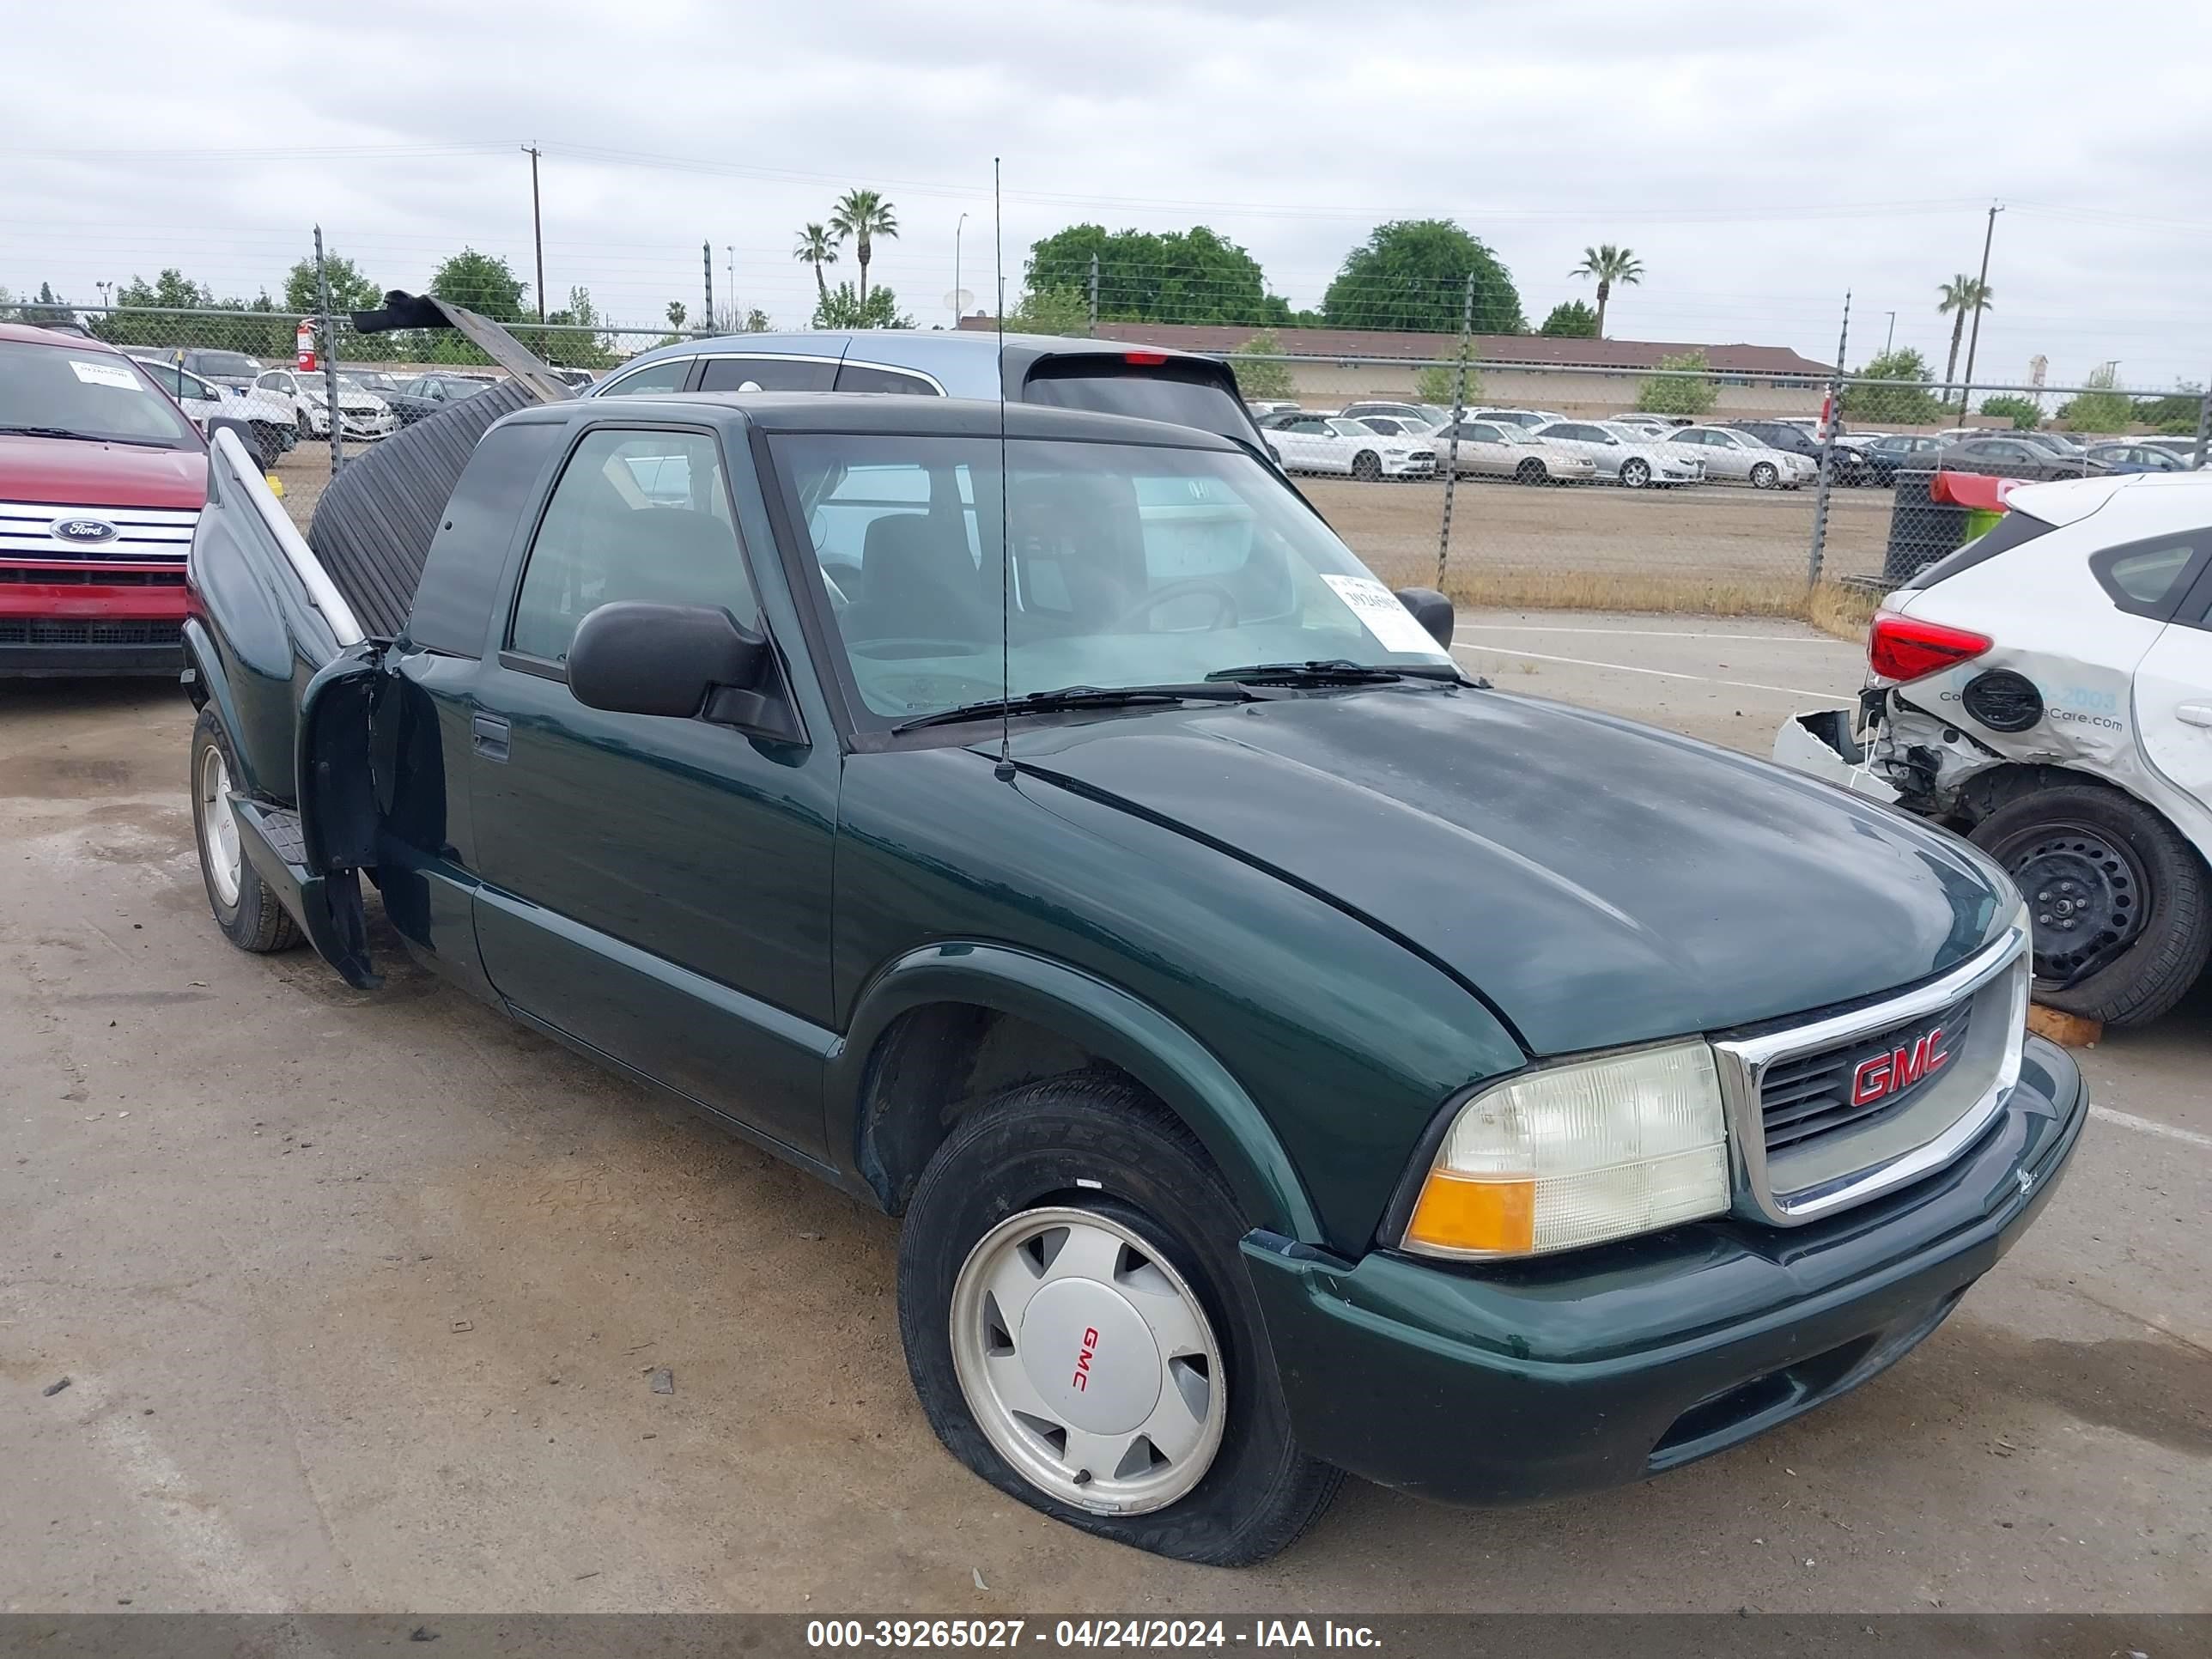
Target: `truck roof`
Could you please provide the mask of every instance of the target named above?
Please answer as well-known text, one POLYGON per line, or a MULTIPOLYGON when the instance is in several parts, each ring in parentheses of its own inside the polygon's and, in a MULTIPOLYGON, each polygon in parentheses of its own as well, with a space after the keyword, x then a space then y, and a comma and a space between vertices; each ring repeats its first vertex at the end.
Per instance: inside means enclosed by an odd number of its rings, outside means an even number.
POLYGON ((79 352, 95 351, 122 356, 116 348, 90 337, 21 324, 0 322, 0 339, 59 347, 79 352))
MULTIPOLYGON (((629 395, 619 402, 591 400, 548 406, 569 418, 634 419, 648 409, 696 420, 702 407, 732 410, 766 432, 846 433, 994 438, 1003 429, 1010 438, 1122 443, 1245 453, 1226 437, 1194 428, 1127 416, 987 399, 893 396, 878 393, 716 392, 629 395)), ((520 411, 514 419, 544 418, 546 410, 520 411)))

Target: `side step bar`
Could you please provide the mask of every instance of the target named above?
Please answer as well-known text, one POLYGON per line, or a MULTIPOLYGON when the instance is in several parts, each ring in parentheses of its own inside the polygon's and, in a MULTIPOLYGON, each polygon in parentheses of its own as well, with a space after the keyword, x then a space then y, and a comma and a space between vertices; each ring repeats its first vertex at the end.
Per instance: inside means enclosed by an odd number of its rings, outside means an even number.
POLYGON ((231 803, 240 833, 240 846, 247 860, 302 928, 313 945, 356 988, 374 989, 382 985, 381 976, 374 971, 367 938, 365 913, 357 872, 349 868, 328 877, 312 873, 307 866, 303 833, 298 812, 234 795, 231 803))

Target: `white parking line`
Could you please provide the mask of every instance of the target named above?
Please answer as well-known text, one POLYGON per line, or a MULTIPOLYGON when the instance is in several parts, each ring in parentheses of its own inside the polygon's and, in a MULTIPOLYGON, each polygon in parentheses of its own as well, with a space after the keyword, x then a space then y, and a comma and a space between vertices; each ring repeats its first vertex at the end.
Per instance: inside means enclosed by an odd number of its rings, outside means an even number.
POLYGON ((1510 624, 1483 622, 1469 623, 1469 631, 1477 633, 1526 632, 1636 637, 1675 638, 1700 641, 1732 641, 1765 643, 1792 643, 1840 647, 1856 653, 1863 648, 1859 643, 1824 635, 1777 634, 1747 634, 1556 625, 1510 624))
POLYGON ((1848 702, 1850 693, 1817 690, 1732 679, 1549 654, 1508 646, 1481 647, 1455 643, 1454 651, 1483 648, 1499 655, 1706 684, 1737 689, 1758 690, 1795 697, 1811 698, 1830 707, 1848 702))
POLYGON ((2092 1104, 2089 1114, 2095 1120, 2207 1152, 2212 1152, 2212 1136, 2145 1118, 2110 1108, 2092 1104))

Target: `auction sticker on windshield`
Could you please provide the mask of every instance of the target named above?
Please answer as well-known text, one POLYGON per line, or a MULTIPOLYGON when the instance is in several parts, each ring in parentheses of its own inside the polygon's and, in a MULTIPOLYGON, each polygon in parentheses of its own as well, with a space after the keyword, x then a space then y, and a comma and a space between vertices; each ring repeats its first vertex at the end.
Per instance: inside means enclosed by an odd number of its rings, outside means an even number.
POLYGON ((141 387, 130 369, 116 365, 86 362, 72 359, 70 365, 81 382, 120 389, 137 391, 141 387))
POLYGON ((1324 573, 1323 579, 1384 649, 1395 653, 1421 655, 1437 659, 1450 660, 1448 655, 1394 593, 1380 580, 1373 577, 1324 573))

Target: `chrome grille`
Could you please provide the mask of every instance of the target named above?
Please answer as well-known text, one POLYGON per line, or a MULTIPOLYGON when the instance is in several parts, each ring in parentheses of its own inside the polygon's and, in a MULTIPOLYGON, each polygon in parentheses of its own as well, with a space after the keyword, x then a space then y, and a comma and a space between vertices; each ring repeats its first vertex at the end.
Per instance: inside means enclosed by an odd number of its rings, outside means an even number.
POLYGON ((1902 1021, 1888 1028, 1828 1049, 1776 1062, 1763 1073, 1760 1097, 1761 1118, 1768 1153, 1841 1129, 1863 1127, 1905 1109, 1941 1073, 1929 1072, 1904 1087, 1863 1104, 1853 1103, 1855 1080, 1863 1065, 1897 1055, 1929 1031, 1940 1030, 1945 1037, 1943 1053, 1955 1052, 1967 1033, 1974 999, 1964 997, 1936 1016, 1902 1021))
POLYGON ((185 565, 199 514, 199 510, 63 505, 0 501, 0 557, 52 563, 139 563, 185 565), (114 535, 98 542, 69 539, 55 533, 58 526, 86 520, 112 526, 114 535))

